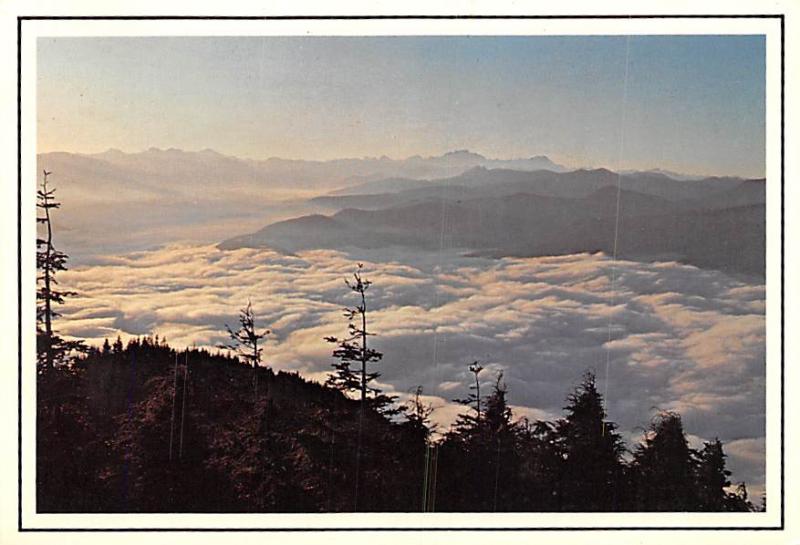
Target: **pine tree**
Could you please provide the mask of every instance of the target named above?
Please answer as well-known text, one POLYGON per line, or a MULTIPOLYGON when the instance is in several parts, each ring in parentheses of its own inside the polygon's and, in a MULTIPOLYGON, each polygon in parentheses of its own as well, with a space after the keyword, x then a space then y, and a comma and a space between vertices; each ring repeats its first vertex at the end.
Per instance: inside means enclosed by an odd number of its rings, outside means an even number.
POLYGON ((619 508, 620 482, 622 471, 621 456, 624 450, 623 442, 616 430, 616 424, 607 421, 602 395, 598 392, 594 373, 590 371, 584 374, 581 384, 568 396, 567 417, 556 422, 554 430, 556 444, 562 460, 559 470, 560 475, 557 492, 561 511, 611 511, 619 508))
POLYGON ((383 354, 369 346, 368 337, 376 335, 368 330, 366 292, 373 283, 362 276, 363 264, 359 263, 352 280, 345 279, 346 286, 358 296, 359 302, 354 307, 347 307, 342 311, 348 322, 348 336, 344 338, 332 336, 326 337, 325 341, 337 345, 332 354, 336 361, 331 365, 336 371, 327 379, 326 384, 346 393, 358 392, 362 406, 369 405, 376 409, 386 412, 395 398, 383 394, 381 390, 371 385, 381 374, 369 369, 383 358, 383 354))
POLYGON ((400 498, 410 498, 408 510, 432 511, 435 503, 437 463, 437 446, 431 440, 431 435, 435 426, 430 423, 430 416, 433 412, 433 405, 424 403, 421 398, 423 391, 422 386, 417 386, 413 396, 403 407, 405 420, 398 426, 397 442, 395 450, 404 462, 406 475, 401 476, 399 494, 400 498))
POLYGON ((486 450, 486 455, 488 475, 492 480, 491 489, 486 491, 486 502, 487 510, 496 511, 505 511, 510 509, 517 497, 516 488, 518 482, 514 477, 519 473, 519 460, 516 453, 517 437, 517 426, 512 420, 512 412, 506 400, 507 387, 503 381, 503 372, 497 374, 492 393, 486 398, 486 408, 481 424, 482 447, 486 450))
POLYGON ((374 441, 380 441, 380 437, 369 437, 364 441, 364 428, 369 425, 373 415, 367 415, 368 408, 384 415, 396 415, 401 410, 392 406, 396 397, 383 394, 381 390, 370 384, 380 376, 380 372, 370 371, 370 367, 378 363, 384 354, 368 346, 368 337, 375 335, 368 329, 366 292, 373 283, 362 276, 363 264, 359 263, 352 280, 345 279, 345 285, 358 296, 358 303, 353 307, 346 307, 343 314, 348 321, 348 336, 344 338, 326 337, 325 341, 337 345, 332 354, 337 360, 332 365, 336 372, 326 380, 326 385, 337 389, 345 393, 359 392, 359 403, 356 450, 353 483, 354 511, 358 511, 361 505, 361 497, 365 486, 374 485, 376 481, 362 483, 362 472, 368 477, 380 471, 373 467, 376 461, 369 455, 380 448, 374 441), (354 370, 353 365, 359 366, 354 370))
POLYGON ((725 456, 722 445, 718 438, 713 441, 704 443, 703 449, 697 454, 697 490, 700 510, 716 512, 725 510, 727 495, 726 488, 732 484, 728 478, 732 473, 725 468, 725 456))
POLYGON ((563 462, 562 453, 558 444, 554 423, 539 420, 532 423, 524 418, 517 425, 517 440, 520 452, 519 483, 519 488, 515 504, 520 510, 532 512, 546 512, 558 510, 560 499, 555 495, 563 462))
POLYGON ((481 403, 482 399, 480 391, 480 374, 485 368, 476 360, 471 363, 468 368, 474 379, 474 384, 470 385, 468 394, 466 398, 459 398, 452 400, 475 410, 473 415, 469 412, 459 414, 456 422, 455 427, 461 434, 465 436, 477 431, 480 425, 482 416, 481 403))
POLYGON ((249 300, 247 306, 240 310, 239 318, 240 326, 235 332, 231 327, 226 324, 225 327, 233 343, 220 345, 220 348, 227 349, 236 352, 239 357, 255 369, 259 367, 263 350, 259 345, 259 341, 267 336, 271 331, 265 330, 259 333, 256 327, 256 318, 250 301, 249 300))
POLYGON ((219 348, 230 350, 236 353, 238 357, 253 368, 254 401, 257 402, 259 398, 259 368, 263 351, 258 342, 270 334, 270 330, 266 329, 260 332, 257 331, 255 314, 252 308, 252 302, 248 300, 247 307, 240 309, 239 318, 240 327, 235 331, 226 323, 225 327, 233 343, 229 344, 220 344, 219 348))
POLYGON ((636 511, 693 511, 698 509, 697 491, 694 477, 696 461, 692 451, 689 447, 680 415, 674 412, 663 412, 654 419, 644 440, 635 453, 633 462, 634 480, 636 495, 636 511))
POLYGON ((455 424, 442 443, 442 508, 451 511, 501 511, 510 509, 519 490, 518 481, 511 476, 517 474, 520 466, 517 454, 517 426, 512 420, 512 413, 507 401, 507 391, 502 372, 497 375, 491 393, 483 398, 481 394, 480 374, 484 369, 480 363, 474 362, 468 367, 475 380, 467 397, 455 400, 471 408, 468 412, 459 415, 455 424))
POLYGON ((417 430, 426 442, 430 434, 433 430, 430 420, 430 416, 433 412, 432 404, 426 404, 421 399, 423 392, 423 386, 418 386, 415 391, 414 396, 402 408, 404 412, 406 427, 412 430, 417 430))
POLYGON ((37 237, 37 268, 39 272, 37 276, 37 361, 40 371, 45 371, 68 364, 73 353, 87 350, 84 343, 76 340, 70 341, 61 338, 54 329, 53 321, 61 315, 54 309, 54 305, 64 304, 66 297, 75 296, 77 292, 58 289, 57 272, 67 270, 66 264, 68 256, 54 247, 51 211, 60 208, 61 204, 54 199, 55 189, 48 188, 48 177, 51 173, 45 170, 41 186, 37 191, 37 206, 44 214, 37 217, 37 221, 44 229, 43 238, 37 237))

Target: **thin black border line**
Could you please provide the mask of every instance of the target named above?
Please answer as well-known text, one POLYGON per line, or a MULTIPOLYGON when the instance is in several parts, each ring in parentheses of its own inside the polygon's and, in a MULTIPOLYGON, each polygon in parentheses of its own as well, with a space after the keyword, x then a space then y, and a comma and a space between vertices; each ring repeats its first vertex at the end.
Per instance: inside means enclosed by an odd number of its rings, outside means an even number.
MULTIPOLYGON (((503 532, 507 533, 518 532, 545 531, 551 532, 578 531, 730 531, 771 531, 783 529, 775 527, 675 527, 592 527, 446 527, 335 527, 301 528, 297 527, 283 528, 205 528, 201 527, 193 528, 85 528, 24 528, 20 532, 68 532, 72 533, 137 532, 141 533, 154 532, 202 532, 206 533, 223 532, 272 532, 295 533, 334 532, 424 532, 428 531, 455 532, 503 532)), ((654 514, 644 512, 628 513, 631 514, 654 514)), ((222 515, 227 513, 204 513, 209 514, 222 515)))
POLYGON ((18 185, 17 189, 18 319, 18 532, 279 532, 409 532, 442 531, 465 532, 598 531, 779 531, 785 530, 785 361, 784 308, 785 192, 785 13, 772 14, 702 14, 632 15, 353 15, 331 16, 320 15, 276 16, 184 16, 174 15, 150 16, 17 16, 17 97, 18 185), (772 527, 539 527, 485 527, 481 528, 459 527, 383 527, 260 528, 23 528, 22 523, 22 286, 21 247, 22 135, 21 85, 22 63, 21 49, 22 37, 22 21, 27 20, 283 20, 497 20, 658 19, 699 19, 703 18, 726 19, 780 19, 781 64, 780 109, 781 159, 780 246, 781 250, 780 269, 780 352, 781 356, 780 383, 781 400, 780 421, 781 453, 780 526, 772 527))
POLYGON ((135 16, 116 15, 110 16, 20 16, 19 19, 28 20, 393 20, 461 20, 468 19, 485 20, 500 19, 504 20, 515 19, 630 19, 669 18, 679 19, 700 18, 784 18, 782 13, 775 14, 731 14, 717 15, 709 14, 705 15, 699 14, 694 15, 678 14, 674 15, 666 14, 640 15, 409 15, 339 15, 335 16, 321 15, 310 15, 250 16, 205 16, 201 15, 193 16, 189 15, 135 16))
POLYGON ((17 26, 17 118, 18 171, 17 202, 17 240, 18 250, 17 277, 18 323, 18 392, 18 505, 18 529, 22 531, 22 415, 22 273, 21 244, 21 200, 22 174, 21 161, 22 157, 21 146, 22 142, 21 77, 21 68, 22 20, 18 19, 17 26))
POLYGON ((784 193, 785 189, 785 90, 785 19, 783 14, 780 19, 781 39, 781 96, 780 107, 781 117, 780 121, 781 133, 781 220, 780 238, 781 244, 781 277, 780 287, 781 291, 780 308, 781 343, 780 349, 781 359, 780 385, 781 399, 781 421, 780 425, 781 443, 781 529, 785 523, 785 439, 784 435, 785 425, 785 362, 784 329, 785 320, 784 313, 784 278, 785 224, 785 197, 784 193))

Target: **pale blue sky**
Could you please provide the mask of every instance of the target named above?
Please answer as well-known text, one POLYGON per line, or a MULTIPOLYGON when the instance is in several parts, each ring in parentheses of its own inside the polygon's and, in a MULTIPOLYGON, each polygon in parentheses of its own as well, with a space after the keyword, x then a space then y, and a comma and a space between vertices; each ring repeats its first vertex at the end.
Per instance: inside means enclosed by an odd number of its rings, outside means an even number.
POLYGON ((385 155, 400 158, 415 154, 432 155, 464 147, 491 157, 508 158, 544 154, 572 166, 605 166, 611 168, 665 168, 689 173, 763 176, 765 156, 765 40, 763 36, 632 36, 629 41, 627 98, 624 111, 626 37, 416 37, 40 38, 38 58, 38 142, 40 151, 96 152, 112 147, 131 152, 153 147, 195 150, 210 148, 233 155, 256 158, 278 157, 316 159, 385 155))

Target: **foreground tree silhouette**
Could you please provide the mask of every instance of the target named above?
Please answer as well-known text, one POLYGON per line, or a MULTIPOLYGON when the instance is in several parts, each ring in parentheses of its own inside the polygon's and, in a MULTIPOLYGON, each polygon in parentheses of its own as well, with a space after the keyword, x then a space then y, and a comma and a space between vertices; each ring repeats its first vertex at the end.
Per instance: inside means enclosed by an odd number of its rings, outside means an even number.
POLYGON ((442 457, 441 510, 452 511, 503 511, 511 509, 521 488, 518 477, 520 468, 518 452, 518 426, 512 419, 512 413, 507 401, 507 391, 502 372, 497 374, 491 393, 484 397, 480 396, 480 373, 485 368, 476 361, 468 366, 476 383, 470 386, 470 394, 465 398, 456 400, 471 409, 459 415, 453 427, 442 442, 442 457))
POLYGON ((508 511, 518 497, 517 492, 518 480, 514 478, 519 472, 519 458, 516 451, 518 426, 512 419, 512 412, 507 401, 507 387, 503 380, 503 372, 497 374, 491 394, 486 398, 486 407, 480 427, 482 447, 486 452, 488 476, 491 481, 486 500, 487 511, 508 511))
POLYGON ((698 454, 697 476, 699 508, 704 511, 721 511, 725 510, 728 497, 726 490, 731 484, 728 478, 732 473, 725 468, 725 456, 722 445, 718 438, 713 441, 705 442, 703 448, 698 454))
POLYGON ((624 448, 615 423, 607 421, 602 396, 597 390, 595 374, 589 371, 584 374, 581 384, 568 396, 567 417, 557 421, 554 428, 554 440, 561 459, 557 492, 560 511, 610 511, 618 509, 622 467, 621 458, 624 448))
MULTIPOLYGON (((431 494, 435 487, 436 464, 435 463, 437 446, 431 440, 431 435, 436 426, 430 422, 430 417, 434 410, 432 404, 422 401, 423 386, 418 386, 415 390, 413 396, 402 408, 404 412, 404 420, 398 426, 399 443, 397 451, 400 457, 408 463, 407 475, 398 480, 400 484, 399 491, 403 497, 421 498, 420 511, 427 511, 436 499, 431 494)), ((418 505, 414 502, 410 506, 413 510, 418 505)))
POLYGON ((326 337, 325 341, 337 345, 332 354, 337 360, 332 365, 335 371, 326 381, 326 385, 347 393, 358 392, 360 401, 358 421, 357 442, 355 461, 354 490, 354 511, 359 510, 363 451, 363 441, 366 411, 370 409, 385 415, 394 415, 400 411, 392 406, 395 397, 386 395, 371 384, 380 376, 379 372, 369 370, 382 359, 383 354, 369 346, 367 339, 375 334, 368 330, 366 292, 373 283, 362 276, 363 264, 359 263, 351 281, 345 278, 345 285, 359 297, 355 306, 345 308, 343 313, 348 322, 348 336, 343 338, 332 336, 326 337))
POLYGON ((219 347, 235 351, 238 357, 242 360, 256 368, 260 365, 263 350, 259 345, 259 341, 270 334, 270 330, 266 329, 259 333, 256 328, 254 311, 252 309, 252 304, 249 300, 247 306, 240 310, 239 318, 240 326, 235 332, 231 327, 226 324, 225 326, 228 333, 233 342, 232 344, 224 344, 219 347))
POLYGON ((470 385, 468 394, 466 398, 453 399, 453 401, 473 408, 475 412, 475 416, 468 413, 459 415, 456 427, 464 429, 476 427, 480 421, 482 414, 481 409, 480 374, 485 368, 476 360, 471 363, 468 368, 470 373, 472 373, 474 378, 474 385, 470 385))
POLYGON ((678 413, 667 411, 659 414, 654 418, 644 440, 635 453, 633 463, 635 495, 638 510, 649 511, 687 511, 696 510, 698 501, 695 477, 696 462, 687 440, 682 424, 682 419, 678 413))
POLYGON ((57 272, 67 270, 66 264, 68 256, 54 247, 51 211, 60 208, 61 204, 54 199, 55 189, 48 188, 48 177, 51 173, 44 169, 41 188, 37 190, 37 206, 44 214, 37 217, 37 223, 44 227, 43 238, 37 237, 37 268, 39 272, 37 276, 37 361, 40 371, 46 371, 69 363, 70 355, 77 351, 85 351, 84 342, 75 340, 70 341, 62 339, 53 328, 53 321, 60 315, 53 306, 63 304, 66 297, 77 295, 75 291, 58 290, 57 272))
POLYGON ((77 508, 88 508, 93 500, 93 489, 87 485, 82 488, 80 497, 68 493, 82 485, 83 465, 95 466, 98 458, 96 446, 97 440, 81 387, 79 371, 75 364, 77 356, 88 351, 81 340, 65 340, 56 331, 54 321, 62 315, 55 310, 55 306, 64 304, 67 297, 77 295, 72 291, 58 289, 57 273, 66 270, 67 255, 55 248, 52 212, 62 205, 55 200, 55 189, 48 186, 48 178, 51 173, 45 170, 41 185, 37 190, 37 207, 41 213, 37 217, 37 326, 37 420, 36 467, 37 509, 44 511, 54 509, 70 503, 77 504, 77 508), (44 498, 40 492, 49 489, 60 490, 59 497, 44 498))
POLYGON ((381 390, 371 385, 375 379, 380 378, 380 372, 370 371, 371 366, 378 363, 384 354, 368 346, 368 337, 376 335, 368 330, 367 321, 367 305, 366 292, 373 283, 362 276, 363 264, 359 263, 352 280, 345 279, 346 286, 358 296, 359 301, 357 305, 345 308, 343 312, 348 321, 348 336, 344 338, 330 336, 325 338, 326 341, 336 345, 332 355, 338 360, 332 364, 336 372, 327 379, 326 384, 344 392, 358 392, 362 405, 368 404, 377 409, 386 408, 394 399, 389 396, 383 395, 381 390), (353 365, 358 366, 354 370, 353 365))
POLYGON ((233 342, 229 344, 223 344, 218 347, 234 351, 240 359, 253 367, 254 371, 253 383, 256 400, 258 397, 258 369, 261 363, 261 357, 264 350, 258 345, 261 340, 271 333, 268 329, 258 332, 256 325, 256 320, 251 301, 248 300, 247 306, 239 311, 239 321, 240 325, 238 329, 234 331, 228 324, 224 324, 230 337, 233 342))

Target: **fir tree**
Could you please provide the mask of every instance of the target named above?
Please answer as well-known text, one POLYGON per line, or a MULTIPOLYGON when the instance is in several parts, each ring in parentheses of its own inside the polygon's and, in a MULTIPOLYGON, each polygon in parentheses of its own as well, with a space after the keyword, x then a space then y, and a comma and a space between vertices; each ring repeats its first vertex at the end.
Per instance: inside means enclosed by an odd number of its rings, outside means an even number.
POLYGON ((239 329, 233 330, 227 323, 225 326, 230 338, 233 342, 229 344, 221 344, 219 348, 231 350, 242 360, 253 367, 254 402, 259 400, 259 370, 263 349, 258 343, 269 334, 270 330, 266 329, 261 332, 257 331, 255 314, 250 300, 247 306, 241 309, 239 315, 239 329))
POLYGON ((354 491, 353 510, 358 512, 364 487, 373 485, 378 481, 373 477, 381 471, 373 466, 377 462, 369 457, 370 453, 379 450, 379 446, 371 443, 382 438, 376 436, 364 438, 365 434, 364 430, 374 419, 375 414, 367 414, 368 409, 372 412, 389 416, 398 414, 401 410, 392 406, 396 397, 383 394, 381 390, 370 384, 379 377, 381 373, 369 369, 382 359, 383 354, 369 346, 368 338, 375 335, 368 330, 367 307, 366 292, 373 283, 362 276, 363 264, 359 263, 353 276, 353 280, 345 279, 345 285, 359 297, 356 306, 344 308, 344 315, 348 322, 348 336, 344 338, 326 337, 325 341, 337 345, 332 354, 336 361, 332 365, 335 371, 326 381, 326 385, 337 389, 345 393, 359 392, 359 404, 354 474, 353 481, 354 491), (368 477, 372 476, 371 482, 362 482, 362 471, 368 477), (355 370, 352 365, 358 366, 355 370))
POLYGON ((336 371, 326 380, 326 385, 333 387, 346 393, 358 392, 362 406, 368 405, 385 412, 395 398, 384 395, 381 390, 371 384, 380 376, 380 372, 369 370, 382 359, 383 354, 369 346, 368 338, 376 335, 368 330, 368 315, 366 292, 373 283, 362 276, 363 264, 359 263, 352 280, 345 279, 346 286, 358 296, 358 303, 352 307, 347 307, 342 311, 348 322, 348 336, 343 338, 332 336, 326 337, 325 341, 337 345, 332 354, 336 361, 331 365, 336 371))
POLYGON ((270 330, 257 331, 255 315, 249 300, 247 306, 240 310, 239 319, 240 327, 234 331, 231 327, 226 324, 225 326, 228 333, 233 342, 230 344, 223 344, 219 347, 233 351, 245 362, 257 369, 261 363, 261 357, 264 350, 259 346, 259 342, 269 334, 270 330))
POLYGON ((594 373, 590 371, 584 374, 581 384, 568 396, 567 417, 556 422, 554 430, 554 439, 562 460, 559 471, 560 475, 557 493, 561 511, 609 511, 618 509, 620 481, 622 470, 621 458, 624 448, 615 423, 607 421, 602 395, 598 392, 594 373))
POLYGON ((698 453, 697 474, 699 509, 705 511, 721 511, 725 510, 727 495, 726 488, 732 485, 728 478, 732 473, 725 468, 725 456, 722 445, 718 438, 713 441, 704 443, 703 449, 698 453))
POLYGON ((474 384, 469 386, 469 392, 466 398, 459 398, 452 400, 474 410, 474 415, 468 412, 459 414, 455 426, 458 431, 463 435, 467 435, 477 430, 480 424, 482 415, 481 407, 480 378, 480 374, 485 368, 476 360, 471 363, 468 368, 474 379, 474 384))
POLYGON ((654 419, 644 440, 635 453, 633 464, 637 511, 688 511, 697 510, 698 502, 695 480, 695 459, 687 441, 680 415, 674 412, 663 412, 654 419))
POLYGON ((37 268, 39 272, 37 277, 37 361, 40 371, 45 371, 68 364, 72 355, 86 350, 84 342, 75 340, 69 341, 60 337, 54 328, 53 321, 60 316, 53 306, 64 304, 65 298, 77 295, 75 291, 59 290, 56 276, 58 272, 67 270, 66 264, 68 256, 55 248, 53 243, 54 237, 51 212, 62 205, 54 199, 55 189, 48 188, 48 177, 51 173, 44 169, 41 188, 37 190, 37 206, 44 214, 37 217, 37 223, 43 227, 44 232, 37 239, 37 268))

